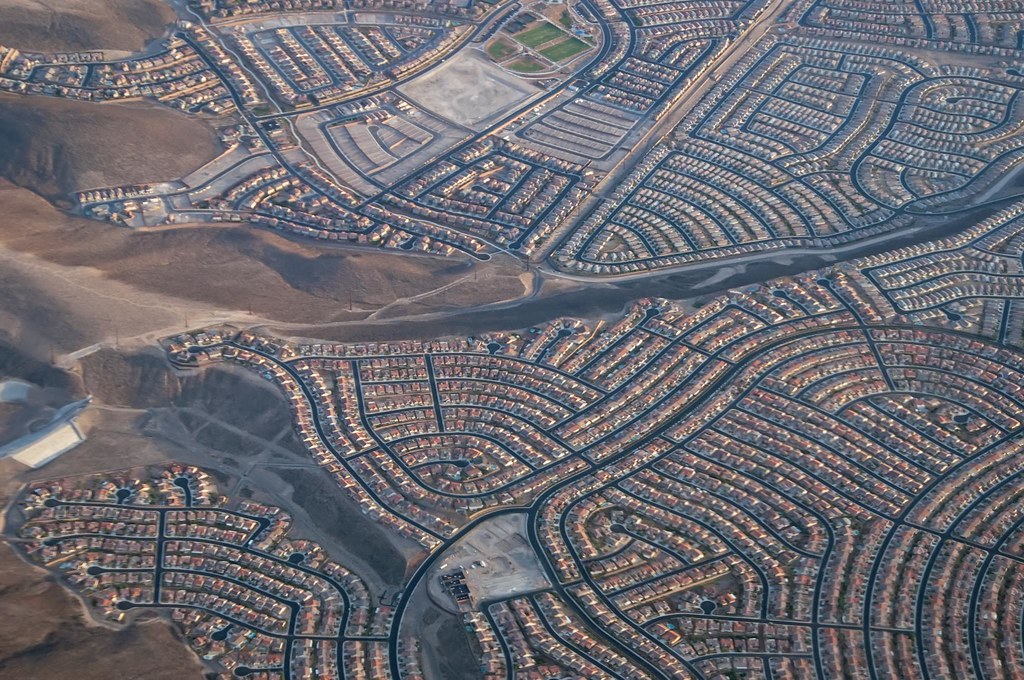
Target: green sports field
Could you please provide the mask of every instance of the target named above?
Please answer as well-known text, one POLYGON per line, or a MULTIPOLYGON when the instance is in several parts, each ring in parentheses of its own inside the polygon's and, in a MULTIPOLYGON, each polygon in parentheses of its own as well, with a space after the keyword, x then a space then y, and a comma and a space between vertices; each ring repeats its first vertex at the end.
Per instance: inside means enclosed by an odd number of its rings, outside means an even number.
POLYGON ((589 45, 574 37, 568 39, 554 44, 544 49, 540 50, 540 54, 553 61, 557 62, 568 58, 588 49, 589 45))
POLYGON ((535 73, 544 70, 545 66, 541 63, 530 57, 526 56, 504 65, 510 70, 521 73, 535 73))
POLYGON ((565 33, 551 23, 544 22, 539 25, 517 34, 513 36, 517 41, 530 48, 549 42, 565 35, 565 33))
POLYGON ((496 61, 499 61, 515 53, 518 48, 507 42, 503 39, 498 39, 491 43, 487 48, 487 52, 490 57, 496 61))

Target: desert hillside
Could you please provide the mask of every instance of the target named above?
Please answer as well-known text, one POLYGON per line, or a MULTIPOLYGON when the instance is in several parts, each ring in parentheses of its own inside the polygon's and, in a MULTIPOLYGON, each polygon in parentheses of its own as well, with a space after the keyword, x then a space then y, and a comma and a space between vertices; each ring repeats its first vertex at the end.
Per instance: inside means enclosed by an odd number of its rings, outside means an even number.
POLYGON ((70 51, 91 49, 140 50, 150 41, 162 35, 166 27, 175 20, 175 14, 167 4, 158 0, 11 0, 5 0, 0 6, 0 43, 24 50, 39 51, 70 51))
POLYGON ((128 183, 172 180, 190 172, 217 155, 219 147, 214 131, 199 119, 149 102, 99 104, 45 97, 26 97, 0 94, 0 175, 18 185, 59 202, 75 190, 128 183))

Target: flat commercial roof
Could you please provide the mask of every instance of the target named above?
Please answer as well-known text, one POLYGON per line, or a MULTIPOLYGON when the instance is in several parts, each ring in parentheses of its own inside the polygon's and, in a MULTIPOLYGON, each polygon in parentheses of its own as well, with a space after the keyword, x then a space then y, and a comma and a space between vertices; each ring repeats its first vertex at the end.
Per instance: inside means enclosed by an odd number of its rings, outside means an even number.
POLYGON ((37 468, 42 466, 78 445, 85 439, 73 422, 69 421, 61 424, 42 435, 34 438, 23 446, 10 454, 11 457, 20 462, 33 468, 37 468))

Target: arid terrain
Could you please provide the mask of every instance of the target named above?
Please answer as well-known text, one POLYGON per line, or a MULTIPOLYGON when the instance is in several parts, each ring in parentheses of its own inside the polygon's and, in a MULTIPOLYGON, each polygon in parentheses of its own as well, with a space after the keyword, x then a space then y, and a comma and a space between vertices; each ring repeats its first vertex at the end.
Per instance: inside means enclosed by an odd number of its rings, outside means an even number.
POLYGON ((469 303, 498 303, 524 296, 521 268, 500 262, 473 264, 451 260, 318 247, 265 231, 240 226, 172 229, 137 232, 65 215, 25 189, 0 185, 5 210, 0 231, 0 278, 8 294, 0 302, 0 318, 8 338, 46 357, 51 346, 59 353, 72 352, 95 343, 168 332, 218 318, 246 320, 250 323, 319 324, 362 319, 382 310, 416 314, 432 313, 469 303))
POLYGON ((132 51, 141 49, 150 41, 160 36, 176 16, 167 4, 157 0, 6 0, 0 6, 0 44, 42 51, 69 51, 103 49, 132 51))
POLYGON ((69 194, 90 188, 139 182, 172 180, 190 172, 215 156, 219 149, 214 132, 208 125, 174 111, 149 103, 115 103, 99 106, 90 103, 53 99, 28 99, 11 95, 0 95, 0 173, 14 183, 56 201, 64 201, 69 194))
POLYGON ((509 680, 516 677, 686 679, 990 678, 1024 670, 1020 594, 1024 584, 1024 523, 1019 508, 1024 415, 1024 11, 1011 0, 917 2, 580 0, 408 3, 389 0, 0 0, 0 507, 0 678, 195 680, 227 677, 509 680))

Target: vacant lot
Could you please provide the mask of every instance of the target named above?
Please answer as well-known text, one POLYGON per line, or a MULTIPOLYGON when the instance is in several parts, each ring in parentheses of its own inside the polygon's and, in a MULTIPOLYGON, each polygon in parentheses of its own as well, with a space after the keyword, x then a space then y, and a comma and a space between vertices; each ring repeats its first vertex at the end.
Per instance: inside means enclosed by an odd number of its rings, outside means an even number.
POLYGON ((585 50, 589 47, 586 43, 574 37, 557 43, 541 50, 540 53, 544 56, 553 61, 560 61, 576 55, 585 50))
POLYGON ((526 30, 514 36, 516 40, 525 45, 532 48, 565 36, 564 32, 552 24, 544 22, 534 27, 526 30))
POLYGON ((450 59, 442 66, 415 79, 401 88, 402 93, 412 98, 419 104, 442 117, 465 126, 479 126, 536 93, 536 89, 529 83, 521 80, 503 71, 480 53, 473 51, 464 51, 450 59))
POLYGON ((526 512, 491 518, 472 529, 455 544, 446 551, 444 557, 435 568, 437 576, 460 568, 465 574, 466 583, 478 601, 507 598, 519 593, 541 589, 550 586, 536 553, 527 539, 526 512))
POLYGON ((293 487, 292 502, 305 510, 323 531, 338 545, 358 558, 378 575, 381 581, 392 586, 398 586, 404 580, 407 565, 406 558, 394 544, 386 529, 362 513, 357 504, 325 474, 318 470, 281 468, 273 472, 293 487))
POLYGON ((475 639, 471 640, 464 627, 460 617, 444 611, 432 603, 427 602, 421 615, 415 619, 409 619, 416 627, 416 633, 423 645, 426 668, 430 670, 425 677, 443 678, 447 680, 477 680, 481 678, 478 653, 474 651, 475 639))

